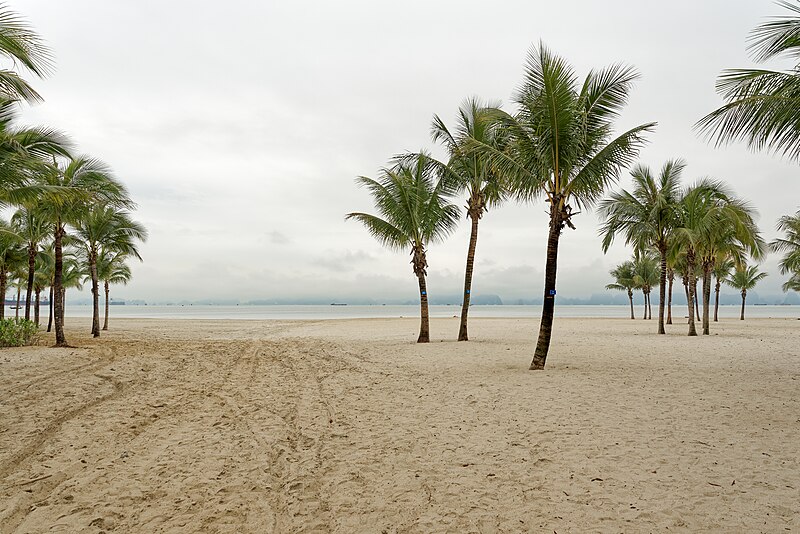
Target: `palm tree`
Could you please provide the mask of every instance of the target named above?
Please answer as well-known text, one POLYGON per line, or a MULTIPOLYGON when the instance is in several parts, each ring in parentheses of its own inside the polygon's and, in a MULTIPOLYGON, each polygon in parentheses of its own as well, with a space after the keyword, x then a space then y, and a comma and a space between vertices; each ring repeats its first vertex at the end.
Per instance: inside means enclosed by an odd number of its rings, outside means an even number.
MULTIPOLYGON (((724 98, 725 104, 699 121, 696 126, 711 137, 716 138, 716 146, 743 139, 750 148, 757 150, 765 149, 782 154, 796 161, 800 156, 800 63, 787 71, 776 71, 761 69, 733 69, 724 71, 717 80, 717 90, 724 98)), ((800 55, 800 5, 786 0, 776 3, 790 11, 789 15, 771 20, 757 27, 751 34, 749 48, 756 61, 763 62, 783 55, 797 61, 800 55)))
MULTIPOLYGON (((470 138, 486 145, 501 148, 497 129, 493 127, 491 109, 476 99, 469 99, 459 108, 459 118, 455 133, 451 133, 441 118, 435 114, 431 129, 433 140, 443 142, 448 151, 450 158, 445 171, 447 177, 458 192, 466 191, 468 196, 465 214, 471 219, 471 231, 466 263, 464 288, 458 341, 468 341, 467 321, 471 295, 474 261, 477 242, 479 221, 488 209, 499 205, 503 196, 503 183, 500 175, 487 159, 482 157, 478 152, 468 150, 470 138)), ((493 108, 500 106, 494 103, 493 108)))
POLYGON ((798 291, 800 286, 800 211, 799 209, 793 217, 788 215, 780 217, 777 227, 779 231, 785 232, 785 237, 777 238, 769 243, 770 249, 774 252, 783 252, 785 253, 779 264, 781 274, 791 274, 790 279, 783 286, 783 291, 793 290, 798 291))
POLYGON ((719 299, 721 284, 723 282, 728 278, 732 270, 735 266, 735 262, 730 255, 723 255, 718 257, 714 263, 712 274, 713 274, 715 281, 715 285, 714 289, 715 293, 714 316, 713 321, 718 323, 718 317, 719 299))
MULTIPOLYGON (((26 21, 11 11, 4 5, 0 4, 0 55, 15 64, 21 65, 31 72, 40 77, 47 75, 53 68, 52 55, 39 36, 33 30, 26 21)), ((10 70, 0 70, 0 94, 15 99, 22 98, 29 101, 38 101, 42 99, 32 87, 16 73, 10 70)))
MULTIPOLYGON (((53 255, 46 250, 38 252, 36 259, 36 266, 34 282, 34 291, 35 295, 34 306, 34 321, 37 326, 40 324, 40 312, 41 292, 45 289, 52 286, 54 263, 53 255)), ((49 300, 49 305, 52 310, 52 293, 49 300)))
POLYGON ((24 259, 24 251, 21 239, 12 229, 10 225, 5 220, 0 220, 0 302, 0 319, 3 319, 5 315, 5 302, 9 279, 9 275, 18 270, 19 266, 24 259))
POLYGON ((747 266, 741 263, 725 282, 732 287, 740 290, 742 298, 740 320, 744 320, 746 295, 748 290, 754 288, 759 281, 767 276, 767 273, 759 272, 757 265, 747 266))
MULTIPOLYGON (((4 98, 0 92, 0 208, 10 205, 34 207, 40 190, 31 184, 32 176, 42 172, 44 165, 55 156, 68 156, 71 142, 62 132, 44 127, 28 127, 20 128, 13 125, 19 114, 18 102, 12 99, 4 98)), ((0 4, 0 17, 2 17, 2 10, 0 4)), ((0 91, 2 90, 2 82, 0 82, 0 91)))
POLYGON ((25 306, 25 312, 24 316, 26 320, 30 320, 31 299, 34 287, 35 271, 36 258, 39 250, 39 244, 50 235, 50 229, 44 217, 34 209, 23 207, 16 211, 12 217, 11 222, 15 232, 25 241, 28 264, 26 293, 25 306))
POLYGON ((679 159, 667 161, 662 167, 657 180, 647 166, 637 165, 631 172, 634 182, 634 192, 623 190, 600 203, 599 213, 604 220, 600 232, 603 237, 603 251, 607 252, 618 232, 624 233, 626 244, 633 245, 638 248, 653 248, 660 256, 659 307, 658 334, 665 334, 665 311, 667 267, 667 257, 673 230, 677 217, 681 173, 685 167, 685 162, 679 159))
POLYGON ((763 257, 765 245, 754 219, 756 214, 755 210, 746 203, 733 197, 730 191, 719 186, 709 207, 716 215, 717 221, 714 228, 706 229, 701 247, 700 264, 702 268, 703 294, 703 311, 702 322, 704 335, 710 335, 710 305, 711 279, 715 263, 720 256, 731 256, 737 264, 743 263, 747 254, 756 259, 763 257))
POLYGON ((436 167, 428 156, 421 153, 397 161, 393 167, 383 169, 379 181, 363 176, 356 179, 361 187, 366 187, 374 198, 375 206, 382 217, 360 212, 353 212, 346 215, 346 219, 354 219, 361 222, 379 242, 390 249, 399 250, 410 248, 413 270, 418 280, 420 296, 421 322, 418 342, 429 342, 428 298, 425 278, 427 267, 426 249, 430 243, 440 241, 456 228, 459 212, 458 207, 447 202, 445 197, 453 191, 448 191, 444 181, 435 179, 436 167))
POLYGON ((93 310, 92 333, 93 337, 99 337, 100 333, 99 306, 99 297, 98 258, 101 248, 141 259, 136 244, 137 240, 145 241, 147 237, 147 231, 141 224, 131 219, 129 213, 112 205, 94 204, 75 222, 76 237, 80 242, 86 257, 92 286, 93 310))
MULTIPOLYGON (((65 298, 67 289, 72 288, 80 290, 83 288, 83 282, 87 274, 84 263, 82 259, 80 250, 75 250, 64 253, 63 260, 63 272, 61 290, 61 295, 62 307, 66 306, 65 298)), ((62 310, 61 317, 62 325, 64 320, 64 315, 62 310)))
POLYGON ((529 53, 523 83, 515 98, 520 110, 513 117, 498 110, 495 114, 508 139, 508 148, 502 151, 476 140, 471 141, 475 149, 488 156, 493 166, 504 176, 509 176, 511 192, 521 201, 531 201, 543 196, 549 205, 549 230, 545 271, 543 308, 538 339, 530 370, 544 369, 551 339, 556 293, 556 280, 559 239, 564 226, 575 228, 571 218, 581 209, 590 207, 633 161, 644 142, 644 134, 654 128, 655 123, 639 125, 616 137, 612 136, 613 124, 627 101, 632 85, 638 76, 632 68, 620 65, 589 73, 583 83, 579 84, 572 67, 541 44, 529 53))
POLYGON ((652 313, 650 299, 650 293, 653 286, 660 284, 659 259, 651 254, 644 253, 637 251, 634 256, 633 264, 634 266, 634 282, 636 288, 642 291, 644 299, 644 312, 643 319, 652 319, 652 313))
POLYGON ((626 261, 612 269, 609 273, 615 278, 615 282, 604 287, 608 290, 615 290, 626 291, 629 299, 631 319, 635 319, 634 313, 633 294, 633 289, 637 287, 634 278, 634 263, 631 261, 626 261))
POLYGON ((40 194, 39 207, 52 225, 53 231, 54 263, 54 273, 53 288, 56 346, 67 346, 63 328, 64 304, 63 278, 64 272, 63 244, 66 233, 66 224, 77 221, 88 205, 99 202, 122 206, 129 204, 128 194, 123 185, 115 179, 106 165, 97 160, 86 157, 80 157, 68 160, 64 165, 53 164, 48 170, 36 176, 40 194))
POLYGON ((689 336, 697 335, 694 323, 694 310, 691 304, 696 298, 696 285, 695 270, 699 265, 703 270, 703 335, 709 335, 710 272, 713 266, 713 259, 720 250, 738 254, 748 251, 753 257, 760 257, 763 251, 763 244, 753 219, 754 210, 745 203, 733 197, 725 185, 717 181, 706 179, 687 189, 682 198, 678 226, 675 230, 676 242, 683 248, 686 258, 688 276, 689 324, 689 336))
POLYGON ((98 257, 97 268, 98 278, 103 281, 105 296, 104 321, 102 330, 108 330, 109 308, 109 292, 111 284, 121 284, 126 285, 130 280, 132 276, 131 269, 125 262, 126 257, 122 254, 118 253, 112 253, 105 249, 101 249, 98 257))

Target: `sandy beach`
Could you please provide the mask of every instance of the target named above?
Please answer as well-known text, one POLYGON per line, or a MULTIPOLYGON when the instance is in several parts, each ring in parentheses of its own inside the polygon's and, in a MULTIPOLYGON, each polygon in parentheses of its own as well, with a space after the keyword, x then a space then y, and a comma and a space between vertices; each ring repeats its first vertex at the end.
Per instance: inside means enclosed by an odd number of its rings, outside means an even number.
POLYGON ((558 319, 546 372, 528 372, 537 321, 528 319, 480 319, 471 322, 469 343, 456 343, 457 319, 432 320, 432 344, 416 345, 417 319, 282 321, 112 320, 112 330, 92 341, 85 320, 68 320, 68 338, 77 348, 30 347, 0 350, 0 533, 72 532, 465 533, 522 532, 783 532, 800 530, 800 323, 795 319, 726 320, 713 326, 711 337, 686 338, 684 323, 668 327, 668 336, 655 336, 655 321, 616 319, 558 319))

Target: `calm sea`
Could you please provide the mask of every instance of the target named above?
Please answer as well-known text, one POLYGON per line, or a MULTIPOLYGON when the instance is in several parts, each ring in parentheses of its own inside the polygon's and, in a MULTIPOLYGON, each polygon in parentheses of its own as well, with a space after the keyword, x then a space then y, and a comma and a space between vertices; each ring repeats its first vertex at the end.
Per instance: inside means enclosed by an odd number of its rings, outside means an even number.
MULTIPOLYGON (((212 319, 261 320, 286 320, 370 318, 419 317, 419 305, 348 305, 342 306, 320 305, 215 306, 203 305, 142 306, 138 305, 117 305, 110 308, 111 317, 128 318, 212 319)), ((496 318, 541 317, 541 305, 479 305, 471 307, 469 316, 496 318)), ((594 317, 607 318, 614 317, 627 318, 630 312, 628 306, 600 306, 556 305, 556 317, 594 317)), ((756 318, 800 318, 800 306, 769 306, 753 305, 746 308, 746 316, 756 318)), ((430 317, 451 317, 460 315, 460 306, 452 305, 430 306, 430 317)), ((91 306, 68 306, 66 311, 67 317, 90 317, 92 313, 91 306)), ((721 318, 738 318, 740 306, 720 306, 719 313, 721 318)), ((683 306, 673 307, 673 315, 682 317, 687 314, 683 306)), ((641 307, 635 309, 636 318, 641 317, 641 307)), ((654 305, 653 311, 656 316, 659 310, 654 305)), ((47 312, 43 309, 43 315, 47 317, 47 312)))

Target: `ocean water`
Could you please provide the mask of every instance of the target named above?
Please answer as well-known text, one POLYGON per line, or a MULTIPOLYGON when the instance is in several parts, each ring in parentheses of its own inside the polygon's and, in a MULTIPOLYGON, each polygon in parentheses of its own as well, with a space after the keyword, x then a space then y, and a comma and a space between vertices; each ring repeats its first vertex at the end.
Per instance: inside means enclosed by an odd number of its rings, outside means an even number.
MULTIPOLYGON (((168 306, 116 305, 110 307, 110 317, 127 318, 267 320, 304 320, 374 318, 419 317, 419 305, 347 305, 343 306, 317 305, 214 306, 206 305, 174 305, 168 306)), ((556 305, 555 312, 557 317, 611 318, 630 318, 629 306, 595 305, 556 305)), ((510 318, 541 317, 542 305, 477 305, 470 308, 470 317, 510 318)), ((757 318, 800 318, 800 306, 771 306, 753 305, 746 308, 746 317, 757 318)), ((460 305, 436 305, 430 307, 430 316, 438 318, 460 316, 460 305)), ((67 306, 66 317, 92 317, 92 306, 67 306)), ((739 318, 740 306, 729 305, 719 307, 719 318, 739 318)), ((673 317, 682 317, 688 315, 684 305, 673 307, 673 317)), ((642 306, 636 306, 634 311, 637 318, 641 318, 642 306)), ((659 309, 654 305, 653 310, 655 320, 659 309)), ((43 309, 43 317, 47 318, 47 311, 43 309)))

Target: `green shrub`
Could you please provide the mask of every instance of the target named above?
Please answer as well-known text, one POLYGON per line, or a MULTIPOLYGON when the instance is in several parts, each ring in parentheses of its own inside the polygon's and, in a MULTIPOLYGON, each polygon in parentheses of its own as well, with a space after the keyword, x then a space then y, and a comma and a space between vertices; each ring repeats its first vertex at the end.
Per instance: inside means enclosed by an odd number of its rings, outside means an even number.
POLYGON ((0 347, 21 346, 31 344, 34 336, 37 332, 38 328, 34 322, 29 320, 9 318, 0 320, 0 347))

